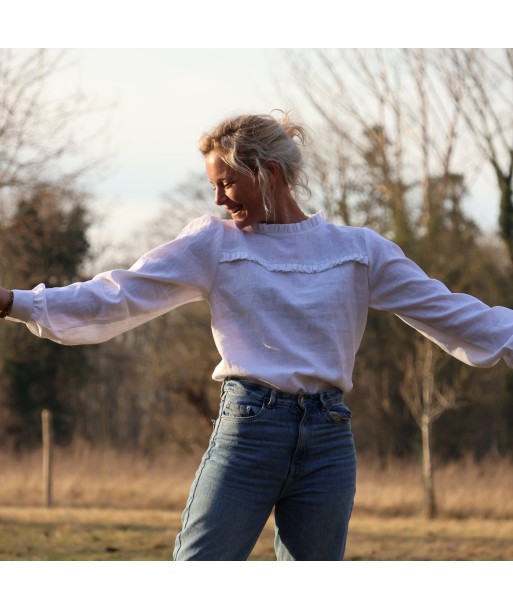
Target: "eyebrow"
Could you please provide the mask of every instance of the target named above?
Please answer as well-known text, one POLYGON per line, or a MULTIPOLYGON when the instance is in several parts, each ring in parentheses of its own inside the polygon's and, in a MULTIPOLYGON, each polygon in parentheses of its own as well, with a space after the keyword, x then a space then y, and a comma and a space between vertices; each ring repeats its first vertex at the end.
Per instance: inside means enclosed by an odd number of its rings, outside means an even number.
POLYGON ((235 182, 237 178, 232 174, 221 178, 219 178, 213 182, 214 181, 210 180, 208 181, 213 185, 216 183, 233 183, 235 182))
POLYGON ((218 179, 218 181, 225 182, 232 182, 236 179, 236 175, 232 172, 225 176, 218 179))

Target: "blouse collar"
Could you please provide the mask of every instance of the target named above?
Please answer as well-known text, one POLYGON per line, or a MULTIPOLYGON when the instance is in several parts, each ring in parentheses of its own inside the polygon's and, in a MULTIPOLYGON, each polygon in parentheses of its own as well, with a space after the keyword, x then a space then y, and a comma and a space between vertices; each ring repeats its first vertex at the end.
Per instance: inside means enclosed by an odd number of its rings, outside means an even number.
POLYGON ((319 225, 325 221, 323 212, 320 211, 310 216, 305 220, 295 223, 278 224, 256 223, 245 229, 250 232, 261 234, 292 234, 305 232, 319 225))

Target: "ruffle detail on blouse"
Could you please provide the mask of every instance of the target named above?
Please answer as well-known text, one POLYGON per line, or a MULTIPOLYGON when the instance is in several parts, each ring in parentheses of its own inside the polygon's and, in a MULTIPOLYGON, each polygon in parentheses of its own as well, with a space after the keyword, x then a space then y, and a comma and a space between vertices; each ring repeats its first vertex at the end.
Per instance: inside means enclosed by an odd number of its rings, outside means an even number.
POLYGON ((222 251, 220 256, 219 263, 225 263, 239 261, 248 261, 257 264, 271 272, 288 272, 317 273, 326 271, 349 262, 354 262, 368 265, 368 260, 367 256, 357 253, 344 256, 336 259, 314 264, 288 263, 275 263, 260 259, 250 252, 238 251, 234 252, 226 251, 222 251))

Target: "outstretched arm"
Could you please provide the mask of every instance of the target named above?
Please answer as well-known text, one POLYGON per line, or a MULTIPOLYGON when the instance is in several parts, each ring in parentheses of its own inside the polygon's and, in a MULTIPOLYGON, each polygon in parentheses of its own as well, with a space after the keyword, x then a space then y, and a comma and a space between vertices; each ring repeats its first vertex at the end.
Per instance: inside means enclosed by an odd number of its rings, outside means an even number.
MULTIPOLYGON (((37 336, 68 345, 99 343, 138 326, 185 303, 208 298, 211 283, 215 274, 222 237, 221 223, 205 216, 190 223, 175 240, 154 249, 143 256, 128 270, 119 269, 99 274, 89 281, 79 282, 63 287, 48 288, 41 283, 32 290, 13 290, 14 302, 9 316, 12 321, 25 323, 29 330, 37 336)), ((9 309, 11 293, 1 287, 0 304, 9 309)))
POLYGON ((508 366, 513 368, 513 310, 502 306, 490 307, 471 295, 451 292, 443 283, 429 277, 411 260, 406 258, 398 246, 365 228, 370 262, 369 267, 370 306, 377 309, 390 311, 437 344, 448 353, 467 364, 480 367, 490 367, 503 358, 508 366))

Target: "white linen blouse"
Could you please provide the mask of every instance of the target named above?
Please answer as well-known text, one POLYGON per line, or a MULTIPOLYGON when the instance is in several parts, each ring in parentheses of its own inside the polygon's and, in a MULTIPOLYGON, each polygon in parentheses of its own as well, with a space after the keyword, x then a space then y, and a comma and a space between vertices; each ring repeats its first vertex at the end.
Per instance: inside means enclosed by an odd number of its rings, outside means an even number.
POLYGON ((337 226, 326 221, 321 212, 294 224, 257 224, 240 231, 233 222, 206 215, 189 222, 177 238, 146 253, 129 270, 113 270, 99 274, 90 280, 59 288, 46 288, 43 283, 31 290, 14 290, 14 304, 10 318, 25 323, 33 334, 67 345, 101 343, 186 303, 206 299, 211 309, 213 336, 221 358, 212 375, 218 382, 229 376, 253 379, 286 392, 316 392, 335 385, 347 393, 351 388, 354 362, 365 328, 369 307, 393 312, 453 356, 472 366, 489 367, 502 359, 513 368, 513 310, 503 307, 490 307, 468 294, 451 293, 443 283, 430 278, 393 243, 367 228, 337 226))

